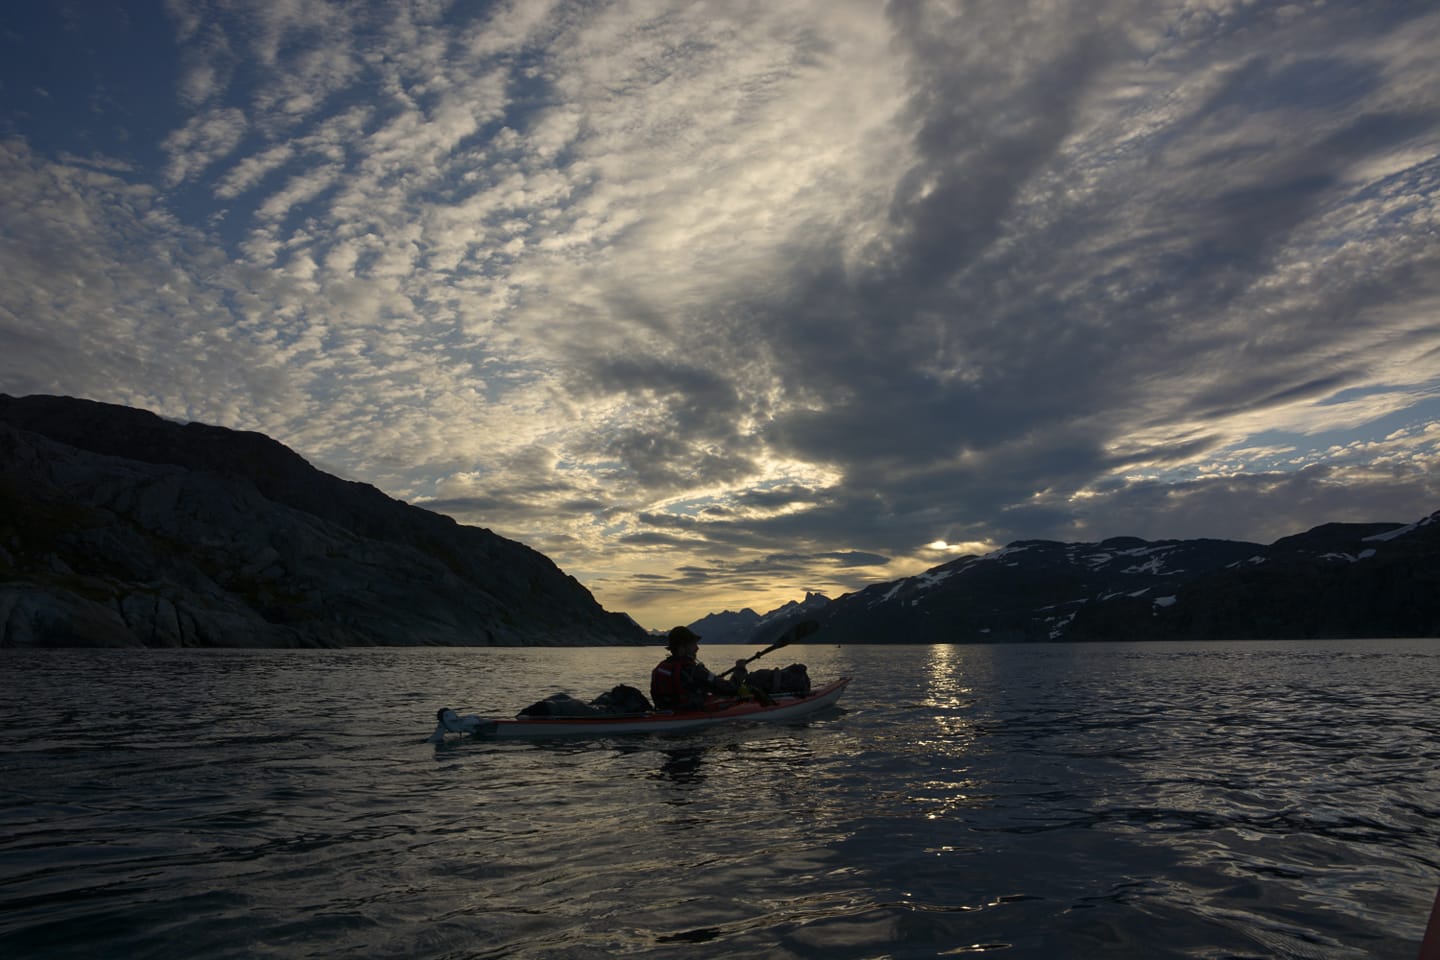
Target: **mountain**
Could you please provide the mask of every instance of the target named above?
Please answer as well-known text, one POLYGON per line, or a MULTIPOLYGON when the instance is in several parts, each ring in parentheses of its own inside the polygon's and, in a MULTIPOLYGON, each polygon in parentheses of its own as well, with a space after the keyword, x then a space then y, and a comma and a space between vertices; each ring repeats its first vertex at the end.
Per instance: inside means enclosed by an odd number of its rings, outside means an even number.
POLYGON ((738 612, 728 611, 710 614, 688 625, 688 628, 709 644, 747 643, 761 619, 761 615, 747 607, 738 612))
MULTIPOLYGON (((167 421, 148 412, 64 397, 0 396, 0 646, 652 645, 655 640, 626 615, 604 611, 585 588, 536 551, 492 533, 392 499, 372 487, 323 474, 288 448, 261 434, 167 421)), ((1440 636, 1440 517, 1438 513, 1414 523, 1330 523, 1268 545, 1235 541, 1110 539, 1095 544, 1021 540, 989 555, 963 557, 920 574, 829 600, 816 593, 763 615, 749 609, 712 615, 689 625, 710 643, 768 643, 799 618, 817 618, 824 628, 813 640, 834 643, 1440 636)))
POLYGON ((795 611, 770 621, 773 634, 803 615, 817 618, 824 628, 812 641, 829 643, 1062 641, 1175 639, 1339 638, 1440 636, 1440 514, 1412 523, 1330 523, 1268 545, 1211 539, 1150 541, 1122 537, 1091 544, 1022 540, 986 556, 965 556, 916 576, 872 586, 807 611, 795 611))
POLYGON ((789 623, 812 611, 818 610, 829 604, 829 599, 821 594, 807 592, 804 601, 791 601, 763 615, 747 607, 738 613, 729 611, 709 615, 688 625, 691 630, 700 636, 709 644, 727 644, 768 643, 780 634, 789 623))
POLYGON ((649 635, 627 616, 604 611, 586 589, 542 554, 498 535, 392 499, 375 488, 325 474, 279 443, 261 434, 166 420, 145 411, 65 397, 39 396, 15 398, 0 394, 0 646, 141 646, 582 645, 647 644, 649 635))

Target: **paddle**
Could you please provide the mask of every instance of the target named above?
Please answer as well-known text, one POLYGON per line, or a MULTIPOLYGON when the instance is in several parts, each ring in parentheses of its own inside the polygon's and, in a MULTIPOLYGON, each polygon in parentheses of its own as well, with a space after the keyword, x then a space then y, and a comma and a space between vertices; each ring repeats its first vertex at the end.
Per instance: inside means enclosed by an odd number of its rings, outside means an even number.
MULTIPOLYGON (((773 651, 782 648, 795 641, 818 631, 820 626, 816 620, 804 620, 797 623, 785 631, 771 644, 762 650, 746 659, 743 663, 747 665, 773 651)), ((720 679, 727 678, 738 669, 738 665, 719 674, 720 679)))

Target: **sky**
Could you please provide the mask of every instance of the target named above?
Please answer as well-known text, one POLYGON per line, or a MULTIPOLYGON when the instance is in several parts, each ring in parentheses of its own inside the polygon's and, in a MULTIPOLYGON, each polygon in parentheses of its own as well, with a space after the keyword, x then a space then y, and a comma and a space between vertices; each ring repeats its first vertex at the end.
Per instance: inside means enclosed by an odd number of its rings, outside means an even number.
POLYGON ((74 395, 274 436, 322 469, 530 545, 588 587, 602 604, 656 630, 745 606, 764 612, 816 590, 832 597, 1021 539, 1226 538, 1266 543, 1328 521, 1415 521, 1440 507, 1440 4, 1378 0, 922 0, 378 2, 304 0, 16 1, 0 7, 0 393, 74 395))

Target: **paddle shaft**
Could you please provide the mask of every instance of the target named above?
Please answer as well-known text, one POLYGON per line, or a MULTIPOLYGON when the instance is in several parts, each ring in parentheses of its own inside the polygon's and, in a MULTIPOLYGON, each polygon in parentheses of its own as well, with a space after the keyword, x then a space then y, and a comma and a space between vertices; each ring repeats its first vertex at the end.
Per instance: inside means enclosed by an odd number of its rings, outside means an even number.
MULTIPOLYGON (((818 629, 818 623, 812 620, 804 620, 788 629, 774 642, 769 646, 746 659, 743 664, 747 665, 773 651, 785 647, 794 640, 814 632, 818 629)), ((723 679, 734 673, 740 667, 736 666, 723 672, 718 676, 723 679)))
MULTIPOLYGON (((781 642, 777 642, 746 659, 744 662, 747 665, 752 662, 769 653, 788 645, 788 639, 781 642)), ((735 672, 740 667, 736 666, 728 669, 718 676, 723 679, 728 677, 735 672)))

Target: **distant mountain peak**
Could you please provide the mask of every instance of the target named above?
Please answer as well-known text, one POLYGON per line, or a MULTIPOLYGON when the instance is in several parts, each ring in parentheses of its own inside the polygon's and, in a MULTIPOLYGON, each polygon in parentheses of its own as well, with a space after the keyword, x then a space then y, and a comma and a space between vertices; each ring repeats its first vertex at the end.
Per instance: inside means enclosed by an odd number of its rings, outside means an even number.
MULTIPOLYGON (((1111 537, 1097 543, 1021 539, 987 555, 960 557, 916 575, 876 584, 808 608, 823 625, 816 642, 855 643, 917 642, 922 643, 1182 638, 1202 639, 1304 637, 1440 636, 1440 596, 1432 587, 1440 575, 1440 513, 1412 523, 1328 523, 1269 545, 1209 538, 1149 541, 1135 537, 1111 537)), ((814 594, 766 614, 753 637, 758 642, 801 614, 814 594)))

